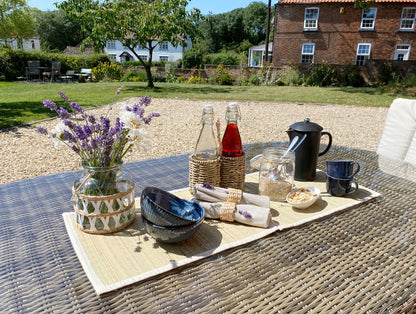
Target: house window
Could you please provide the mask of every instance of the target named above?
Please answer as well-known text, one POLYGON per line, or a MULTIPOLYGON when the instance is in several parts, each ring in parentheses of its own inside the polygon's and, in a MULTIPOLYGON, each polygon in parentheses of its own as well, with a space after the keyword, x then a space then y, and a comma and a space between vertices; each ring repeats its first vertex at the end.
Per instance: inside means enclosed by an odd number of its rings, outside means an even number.
POLYGON ((414 30, 415 21, 416 17, 416 8, 403 8, 402 13, 400 24, 400 29, 403 30, 414 30))
POLYGON ((115 54, 108 54, 109 59, 116 61, 116 59, 117 55, 115 54))
POLYGON ((366 60, 370 59, 371 45, 372 44, 365 44, 361 43, 363 44, 358 44, 356 59, 356 65, 364 65, 366 61, 366 60))
POLYGON ((161 61, 169 61, 169 56, 160 56, 159 59, 161 61))
POLYGON ((394 60, 401 61, 407 61, 409 57, 410 51, 410 45, 408 44, 397 44, 395 49, 394 60))
POLYGON ((314 43, 304 43, 302 46, 302 52, 301 59, 301 63, 305 64, 308 63, 313 63, 314 59, 314 55, 315 45, 314 43))
POLYGON ((159 50, 163 50, 164 51, 168 50, 168 42, 163 42, 159 44, 161 45, 160 46, 159 50))
POLYGON ((374 28, 376 17, 377 8, 370 8, 368 9, 363 9, 362 14, 361 25, 361 29, 369 29, 373 30, 374 28))
POLYGON ((318 24, 319 8, 306 8, 305 10, 304 29, 307 30, 317 30, 318 28, 318 24))
POLYGON ((139 56, 143 61, 147 61, 148 60, 148 56, 146 55, 139 55, 139 56))
POLYGON ((35 50, 35 41, 33 40, 31 40, 31 44, 32 50, 35 50))
POLYGON ((110 49, 116 49, 116 41, 112 40, 110 41, 108 41, 107 44, 107 48, 110 49))

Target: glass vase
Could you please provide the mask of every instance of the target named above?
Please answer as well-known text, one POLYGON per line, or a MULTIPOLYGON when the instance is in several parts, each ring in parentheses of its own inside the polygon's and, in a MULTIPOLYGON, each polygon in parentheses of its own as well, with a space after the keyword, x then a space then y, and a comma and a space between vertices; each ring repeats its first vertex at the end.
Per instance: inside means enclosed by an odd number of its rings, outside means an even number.
POLYGON ((83 163, 84 170, 75 180, 73 187, 73 195, 72 199, 76 217, 76 224, 84 232, 96 234, 102 234, 116 232, 122 230, 133 222, 135 218, 135 205, 134 190, 135 186, 133 181, 131 175, 122 168, 122 163, 117 164, 110 167, 95 167, 89 166, 83 163))

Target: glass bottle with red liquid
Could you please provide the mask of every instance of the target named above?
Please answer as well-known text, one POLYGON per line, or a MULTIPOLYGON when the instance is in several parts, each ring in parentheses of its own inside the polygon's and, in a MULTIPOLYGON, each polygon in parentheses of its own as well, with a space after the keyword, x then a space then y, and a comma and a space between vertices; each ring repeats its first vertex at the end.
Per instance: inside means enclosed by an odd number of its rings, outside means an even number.
POLYGON ((241 118, 239 107, 237 103, 230 103, 227 108, 226 115, 227 126, 222 140, 222 156, 227 157, 240 157, 244 155, 242 143, 238 127, 238 122, 241 118))

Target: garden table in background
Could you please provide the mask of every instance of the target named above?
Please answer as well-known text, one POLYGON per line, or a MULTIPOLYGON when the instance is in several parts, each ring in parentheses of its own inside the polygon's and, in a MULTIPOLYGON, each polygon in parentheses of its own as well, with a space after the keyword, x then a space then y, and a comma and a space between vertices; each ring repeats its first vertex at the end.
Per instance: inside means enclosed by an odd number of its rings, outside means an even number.
MULTIPOLYGON (((319 168, 325 169, 325 159, 352 159, 360 162, 361 170, 357 176, 359 184, 382 194, 381 197, 304 225, 275 233, 267 237, 170 271, 144 281, 101 296, 97 296, 74 251, 64 225, 62 213, 72 211, 70 200, 74 173, 62 173, 0 185, 0 312, 57 312, 61 313, 96 312, 117 313, 121 312, 184 313, 193 311, 203 313, 260 311, 290 313, 315 312, 375 313, 412 311, 416 292, 416 188, 414 183, 379 171, 376 153, 342 147, 335 147, 319 159, 319 168)), ((124 164, 136 183, 136 197, 148 184, 167 190, 188 187, 188 154, 124 164)), ((246 146, 247 160, 260 153, 267 144, 246 146)))

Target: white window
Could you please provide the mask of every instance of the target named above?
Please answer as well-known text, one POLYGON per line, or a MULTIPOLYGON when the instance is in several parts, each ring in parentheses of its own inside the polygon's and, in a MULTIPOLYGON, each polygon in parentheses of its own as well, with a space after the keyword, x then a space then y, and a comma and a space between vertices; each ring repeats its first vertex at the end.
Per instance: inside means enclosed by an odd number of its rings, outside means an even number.
POLYGON ((371 44, 363 43, 359 44, 358 45, 357 50, 356 61, 356 65, 364 65, 366 61, 366 60, 370 59, 371 48, 371 44))
POLYGON ((159 59, 161 61, 169 61, 169 56, 160 56, 159 59))
POLYGON ((403 30, 414 30, 415 21, 416 17, 416 8, 403 8, 402 10, 402 14, 400 24, 400 29, 403 30))
POLYGON ((317 30, 318 28, 318 22, 319 12, 319 8, 307 8, 305 9, 304 28, 306 30, 317 30))
POLYGON ((147 61, 148 60, 148 56, 146 55, 139 55, 139 56, 143 61, 147 61))
POLYGON ((163 50, 164 51, 168 50, 168 42, 163 42, 159 44, 161 45, 160 46, 159 50, 163 50))
POLYGON ((314 43, 304 43, 302 46, 302 52, 301 59, 301 63, 305 64, 308 63, 313 63, 314 59, 314 55, 315 45, 314 43))
POLYGON ((108 54, 109 59, 116 61, 116 59, 117 55, 115 54, 108 54))
POLYGON ((394 60, 401 61, 407 61, 409 57, 410 51, 410 45, 408 44, 397 44, 395 49, 394 60))
POLYGON ((116 49, 116 41, 112 40, 110 41, 108 41, 107 44, 107 48, 110 49, 116 49))
POLYGON ((368 9, 363 9, 362 14, 361 25, 361 29, 374 29, 376 17, 377 8, 370 8, 368 9))

